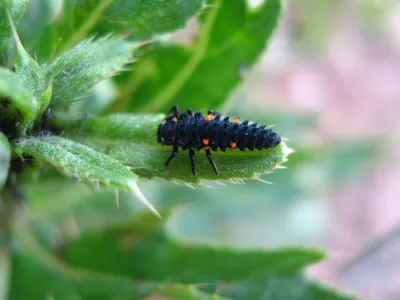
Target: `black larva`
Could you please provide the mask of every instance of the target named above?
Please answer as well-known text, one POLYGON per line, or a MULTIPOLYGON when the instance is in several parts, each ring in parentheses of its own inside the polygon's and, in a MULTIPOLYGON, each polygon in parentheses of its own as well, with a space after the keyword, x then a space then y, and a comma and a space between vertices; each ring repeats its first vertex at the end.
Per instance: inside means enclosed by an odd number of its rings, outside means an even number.
POLYGON ((225 152, 228 147, 232 151, 238 149, 244 152, 246 148, 252 151, 256 149, 260 150, 275 147, 281 142, 281 137, 265 126, 257 126, 257 123, 249 123, 249 121, 240 122, 239 117, 230 122, 229 117, 222 118, 220 114, 210 110, 206 116, 199 112, 193 113, 190 109, 183 113, 179 113, 178 106, 174 106, 170 111, 164 121, 159 125, 157 133, 157 142, 166 145, 172 145, 173 149, 165 164, 166 167, 177 154, 179 146, 184 150, 189 149, 189 154, 193 176, 197 175, 194 156, 194 151, 204 148, 206 152, 206 156, 217 175, 219 174, 216 164, 211 154, 210 149, 217 151, 219 149, 225 152))

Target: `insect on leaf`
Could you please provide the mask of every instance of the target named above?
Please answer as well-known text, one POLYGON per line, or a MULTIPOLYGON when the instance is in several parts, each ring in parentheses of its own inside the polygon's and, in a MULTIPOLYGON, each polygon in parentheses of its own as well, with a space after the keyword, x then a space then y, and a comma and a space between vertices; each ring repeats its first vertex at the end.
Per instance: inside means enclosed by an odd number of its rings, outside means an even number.
POLYGON ((276 147, 262 151, 226 152, 218 151, 212 153, 219 168, 220 174, 215 175, 206 158, 203 150, 196 153, 196 163, 198 172, 196 177, 191 175, 190 164, 187 151, 178 153, 178 155, 168 167, 163 166, 173 147, 162 146, 157 143, 157 128, 166 116, 159 114, 138 115, 122 114, 116 114, 105 117, 89 119, 70 128, 70 138, 85 144, 118 160, 129 166, 141 177, 156 177, 171 181, 176 180, 188 183, 198 183, 202 180, 211 180, 240 181, 244 179, 255 179, 264 174, 268 173, 278 166, 286 161, 288 156, 292 151, 283 141, 276 147))

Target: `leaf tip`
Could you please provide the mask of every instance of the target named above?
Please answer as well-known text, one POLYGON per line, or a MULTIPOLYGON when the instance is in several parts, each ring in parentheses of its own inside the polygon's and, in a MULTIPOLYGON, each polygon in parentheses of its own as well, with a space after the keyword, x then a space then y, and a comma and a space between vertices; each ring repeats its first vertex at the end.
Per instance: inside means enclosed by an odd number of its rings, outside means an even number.
POLYGON ((272 185, 274 183, 265 180, 260 177, 256 177, 255 180, 269 185, 272 185))
POLYGON ((13 36, 18 47, 19 45, 20 47, 21 43, 19 37, 17 33, 17 31, 14 24, 9 12, 7 12, 7 16, 9 24, 11 28, 13 36))
POLYGON ((130 189, 139 199, 143 203, 160 219, 162 219, 162 216, 150 202, 143 194, 139 188, 136 182, 132 180, 129 180, 127 183, 130 189))
POLYGON ((291 154, 295 153, 295 150, 291 148, 287 145, 285 141, 289 140, 288 139, 282 138, 283 143, 282 144, 282 153, 284 156, 285 157, 289 156, 291 154))

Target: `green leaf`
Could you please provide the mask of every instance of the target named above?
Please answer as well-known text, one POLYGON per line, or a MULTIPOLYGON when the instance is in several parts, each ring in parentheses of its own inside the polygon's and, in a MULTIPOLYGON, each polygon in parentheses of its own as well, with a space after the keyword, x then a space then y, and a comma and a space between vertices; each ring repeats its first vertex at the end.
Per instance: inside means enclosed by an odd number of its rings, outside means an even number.
POLYGON ((134 278, 139 278, 145 281, 162 281, 168 278, 168 282, 180 284, 196 284, 204 293, 215 294, 233 299, 283 299, 288 300, 351 299, 325 287, 319 286, 305 278, 303 274, 304 268, 322 259, 324 255, 318 251, 309 249, 253 250, 241 250, 229 248, 217 248, 210 246, 197 246, 172 240, 164 232, 159 226, 145 218, 138 223, 130 222, 123 227, 119 227, 103 232, 97 232, 83 237, 79 240, 67 243, 63 257, 73 266, 134 278), (101 253, 95 249, 102 249, 101 253))
POLYGON ((31 91, 26 88, 22 79, 19 75, 7 69, 0 67, 0 129, 6 136, 14 136, 19 131, 25 130, 29 124, 35 119, 37 107, 37 102, 31 91))
MULTIPOLYGON (((17 230, 16 239, 19 246, 14 253, 11 290, 9 299, 24 299, 41 300, 51 297, 55 299, 94 299, 98 300, 105 299, 149 299, 148 296, 152 294, 174 297, 178 297, 183 300, 210 300, 209 296, 196 290, 194 286, 187 286, 179 284, 169 284, 150 281, 136 280, 131 278, 71 267, 60 261, 43 247, 27 229, 27 228, 17 230)), ((219 300, 229 300, 216 296, 210 299, 219 300)))
POLYGON ((27 53, 20 40, 17 32, 10 17, 9 21, 13 32, 14 42, 16 45, 17 50, 15 67, 16 71, 20 76, 24 85, 30 89, 37 100, 40 100, 42 95, 45 90, 45 75, 41 68, 33 58, 27 53))
POLYGON ((85 236, 74 242, 67 242, 63 251, 56 257, 39 242, 33 234, 30 226, 19 226, 15 232, 15 243, 20 246, 14 251, 14 258, 11 294, 10 299, 41 299, 50 295, 56 298, 62 297, 84 299, 149 299, 148 295, 170 297, 174 299, 202 300, 209 299, 221 300, 236 299, 280 299, 313 300, 326 299, 331 300, 352 299, 323 286, 311 282, 302 275, 304 267, 321 259, 323 255, 319 251, 305 249, 259 250, 244 251, 227 248, 201 247, 177 242, 166 236, 158 224, 146 216, 142 219, 130 222, 123 226, 85 236))
POLYGON ((199 38, 195 44, 187 47, 159 43, 146 48, 141 52, 137 53, 139 59, 134 72, 125 74, 120 78, 121 86, 119 98, 114 109, 118 111, 122 110, 154 112, 165 112, 176 103, 183 108, 202 109, 219 108, 233 90, 241 81, 242 70, 251 68, 263 52, 279 20, 281 9, 281 0, 265 0, 261 7, 254 11, 249 8, 244 0, 233 1, 229 0, 215 1, 215 4, 202 19, 202 30, 199 38))
POLYGON ((155 225, 130 223, 122 228, 115 228, 100 232, 88 234, 78 240, 66 244, 65 259, 71 264, 82 268, 86 268, 101 272, 106 272, 157 281, 168 277, 173 281, 189 284, 202 283, 212 283, 218 281, 234 282, 251 280, 255 277, 269 278, 275 276, 295 276, 305 267, 322 259, 324 255, 317 251, 303 249, 259 250, 240 250, 232 248, 224 248, 208 246, 197 246, 172 240, 164 234, 162 230, 155 225), (99 257, 106 253, 108 259, 99 263, 99 257), (93 253, 94 249, 102 249, 102 253, 93 253), (133 265, 129 262, 133 259, 137 262, 133 265), (115 264, 110 263, 115 260, 115 264), (229 269, 225 268, 229 264, 229 269))
POLYGON ((47 264, 26 251, 22 253, 20 249, 18 252, 14 253, 12 269, 12 276, 9 300, 29 299, 36 300, 49 298, 58 299, 63 299, 80 300, 81 298, 72 284, 60 274, 59 270, 49 268, 47 264))
POLYGON ((15 46, 11 38, 12 34, 12 30, 9 24, 7 14, 9 14, 14 24, 18 24, 25 11, 28 4, 29 0, 3 0, 0 4, 0 65, 11 65, 12 55, 13 50, 15 46))
POLYGON ((212 180, 225 180, 236 181, 244 179, 256 179, 260 176, 269 172, 287 160, 287 156, 293 151, 283 142, 275 148, 260 151, 250 151, 230 153, 220 151, 212 152, 221 173, 217 176, 213 171, 203 151, 198 152, 196 163, 198 173, 197 177, 192 176, 187 152, 180 152, 168 168, 163 165, 171 152, 171 147, 163 147, 156 142, 156 135, 157 127, 162 121, 165 115, 140 115, 116 114, 101 118, 89 119, 79 125, 75 132, 70 137, 112 157, 131 167, 139 176, 148 177, 156 177, 168 180, 177 180, 188 183, 199 183, 201 179, 212 180))
POLYGON ((132 280, 126 278, 105 274, 90 272, 83 270, 65 267, 61 269, 42 261, 36 257, 27 253, 18 253, 14 259, 13 272, 13 278, 12 282, 10 300, 15 300, 25 299, 38 300, 47 299, 50 293, 54 299, 83 299, 88 300, 93 299, 97 300, 104 299, 127 299, 143 300, 148 299, 149 294, 162 296, 175 297, 170 299, 195 300, 227 300, 229 299, 216 296, 210 299, 209 295, 200 292, 192 286, 187 286, 179 284, 161 284, 132 280))
POLYGON ((116 32, 122 32, 129 30, 134 38, 147 38, 153 35, 172 31, 185 26, 187 21, 201 8, 205 1, 199 0, 189 0, 185 1, 175 0, 156 0, 152 1, 138 0, 129 2, 121 0, 115 0, 105 11, 100 21, 97 25, 95 31, 106 33, 111 31, 116 32))
POLYGON ((98 83, 103 80, 113 76, 118 72, 122 71, 123 66, 129 62, 132 58, 133 45, 121 39, 115 38, 105 38, 94 41, 88 40, 81 43, 71 50, 63 54, 54 61, 47 69, 47 77, 53 79, 53 92, 51 106, 64 106, 69 104, 86 95, 89 90, 98 83))
POLYGON ((93 184, 100 184, 135 193, 143 203, 157 215, 159 214, 143 195, 140 191, 137 185, 138 176, 130 171, 130 169, 111 157, 98 152, 88 147, 72 141, 55 136, 44 136, 40 137, 32 137, 22 138, 17 141, 15 150, 19 155, 26 154, 30 155, 41 161, 47 162, 65 174, 93 184))
POLYGON ((2 190, 6 181, 10 165, 11 153, 10 145, 9 144, 8 140, 4 134, 0 132, 0 191, 2 190))
POLYGON ((148 38, 156 34, 172 31, 181 27, 184 27, 188 19, 192 17, 202 6, 205 0, 154 0, 150 1, 142 0, 134 0, 130 1, 122 0, 82 0, 78 1, 72 0, 65 0, 63 6, 62 13, 45 29, 35 45, 34 50, 40 58, 47 58, 56 50, 58 52, 66 50, 74 46, 81 41, 90 36, 98 34, 121 33, 130 33, 131 37, 135 39, 139 39, 148 38))

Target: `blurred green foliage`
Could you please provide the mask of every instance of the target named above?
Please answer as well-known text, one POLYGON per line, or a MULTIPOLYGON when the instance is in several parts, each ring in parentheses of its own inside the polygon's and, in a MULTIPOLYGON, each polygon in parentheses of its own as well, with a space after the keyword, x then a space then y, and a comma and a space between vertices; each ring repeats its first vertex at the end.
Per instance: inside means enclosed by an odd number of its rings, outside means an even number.
POLYGON ((7 171, 10 165, 10 146, 8 141, 4 134, 0 133, 0 188, 3 189, 5 182, 7 178, 7 171))
POLYGON ((151 46, 151 50, 146 49, 139 53, 139 61, 135 67, 139 72, 127 73, 121 77, 122 84, 119 101, 116 105, 115 110, 164 112, 176 104, 194 109, 220 108, 222 99, 227 97, 241 80, 240 69, 250 67, 262 53, 266 45, 266 37, 271 35, 277 24, 281 9, 279 1, 266 1, 258 10, 254 11, 248 8, 245 1, 222 1, 216 4, 211 1, 211 7, 201 14, 199 20, 202 30, 194 43, 185 47, 178 45, 161 44, 157 43, 151 46))
POLYGON ((243 78, 243 69, 250 70, 265 50, 280 19, 282 5, 280 0, 266 0, 256 9, 250 8, 244 0, 131 1, 115 0, 30 0, 0 0, 0 185, 2 189, 0 207, 0 299, 157 299, 289 299, 353 299, 307 279, 304 269, 324 258, 322 251, 304 247, 316 242, 324 227, 323 196, 329 187, 338 187, 364 168, 376 151, 376 144, 338 143, 332 148, 302 144, 302 133, 314 127, 313 116, 270 114, 255 111, 241 102, 229 112, 265 124, 279 122, 277 130, 297 152, 286 162, 289 151, 285 143, 264 152, 215 153, 222 175, 215 177, 203 155, 197 155, 199 177, 191 178, 186 155, 180 155, 169 169, 162 167, 170 150, 155 143, 155 128, 172 105, 196 109, 222 108, 243 78), (199 31, 193 40, 184 45, 170 42, 167 34, 185 26, 191 17, 197 20, 199 31), (142 204, 150 205, 136 186, 139 179, 141 188, 164 217, 161 221, 142 204), (42 117, 47 106, 51 108, 53 133, 41 132, 41 126, 48 121, 42 117), (284 162, 288 169, 265 175, 284 162), (220 186, 222 180, 228 181, 227 187, 220 186), (243 179, 259 179, 241 184, 243 179), (266 185, 263 180, 271 181, 274 185, 266 185))

